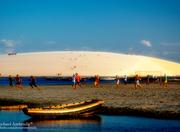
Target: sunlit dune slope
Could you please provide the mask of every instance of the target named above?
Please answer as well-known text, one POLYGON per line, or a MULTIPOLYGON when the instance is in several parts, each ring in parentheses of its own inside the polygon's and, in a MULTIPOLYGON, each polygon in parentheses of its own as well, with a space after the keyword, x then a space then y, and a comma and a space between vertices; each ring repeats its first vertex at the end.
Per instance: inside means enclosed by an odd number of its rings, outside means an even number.
POLYGON ((180 64, 173 62, 156 58, 142 56, 136 55, 131 55, 114 53, 104 52, 77 51, 63 51, 59 52, 45 52, 23 53, 15 55, 0 55, 0 70, 1 76, 4 76, 20 74, 22 76, 27 76, 31 75, 40 76, 55 76, 59 75, 64 76, 70 76, 74 73, 78 72, 81 76, 93 76, 97 74, 101 76, 110 76, 121 75, 119 76, 127 75, 131 76, 137 74, 146 76, 147 74, 154 75, 165 75, 163 74, 172 75, 180 75, 180 64))

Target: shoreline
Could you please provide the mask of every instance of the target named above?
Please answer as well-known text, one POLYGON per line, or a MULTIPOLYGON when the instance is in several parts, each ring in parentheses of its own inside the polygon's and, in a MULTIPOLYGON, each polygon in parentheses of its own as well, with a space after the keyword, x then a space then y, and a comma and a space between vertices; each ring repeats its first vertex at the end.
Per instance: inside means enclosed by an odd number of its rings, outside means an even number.
MULTIPOLYGON (((165 119, 180 120, 180 113, 174 113, 171 111, 156 111, 141 109, 135 109, 127 107, 121 107, 117 108, 113 107, 102 106, 102 111, 99 113, 97 113, 101 115, 105 115, 109 116, 111 115, 120 116, 132 116, 143 117, 150 118, 161 119, 165 119)), ((18 104, 14 105, 15 102, 14 102, 13 100, 11 104, 10 102, 12 101, 8 101, 9 103, 9 105, 1 105, 0 107, 0 111, 20 111, 24 108, 27 108, 28 106, 28 102, 27 104, 25 103, 22 104, 18 102, 16 102, 18 104)), ((32 104, 35 105, 37 107, 41 107, 41 105, 30 103, 29 102, 30 107, 32 104)), ((5 100, 4 103, 6 102, 5 100)))
POLYGON ((116 88, 111 85, 103 85, 99 88, 94 88, 88 85, 84 88, 79 88, 75 90, 72 89, 71 86, 44 86, 39 90, 34 89, 30 89, 30 87, 26 87, 22 90, 18 89, 13 89, 6 87, 0 88, 1 91, 0 96, 0 109, 2 108, 1 106, 7 106, 22 105, 20 104, 27 105, 30 107, 38 107, 50 105, 65 104, 75 102, 79 102, 94 99, 101 99, 105 101, 105 103, 102 107, 102 111, 98 114, 109 115, 117 115, 138 116, 165 119, 173 119, 180 120, 180 105, 179 101, 180 97, 180 84, 172 84, 167 88, 159 88, 159 85, 153 84, 149 86, 143 85, 143 89, 134 89, 132 85, 128 84, 127 86, 122 85, 121 88, 116 88), (12 93, 12 96, 8 95, 12 93))
MULTIPOLYGON (((102 106, 102 111, 99 113, 97 114, 111 116, 111 115, 118 116, 129 116, 144 117, 148 118, 163 119, 180 120, 180 113, 174 113, 170 111, 155 111, 140 109, 133 109, 126 107, 113 108, 113 107, 102 106)), ((15 105, 11 104, 13 105, 0 106, 0 111, 21 111, 22 109, 27 107, 29 105, 25 104, 19 104, 15 105)), ((36 105, 37 107, 41 107, 40 105, 36 105)))

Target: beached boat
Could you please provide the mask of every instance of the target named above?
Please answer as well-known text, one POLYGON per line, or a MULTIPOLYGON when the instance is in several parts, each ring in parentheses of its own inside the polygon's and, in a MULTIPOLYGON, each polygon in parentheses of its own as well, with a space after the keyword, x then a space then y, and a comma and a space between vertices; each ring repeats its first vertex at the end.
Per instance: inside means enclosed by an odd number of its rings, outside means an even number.
POLYGON ((34 118, 48 118, 52 119, 56 118, 73 117, 82 117, 94 115, 100 110, 101 106, 104 102, 105 101, 97 100, 93 100, 89 101, 86 101, 77 103, 67 104, 59 105, 55 106, 51 106, 39 108, 24 108, 23 111, 25 114, 30 116, 34 118))
POLYGON ((0 106, 0 110, 22 110, 23 108, 27 108, 27 105, 13 105, 11 106, 0 106))

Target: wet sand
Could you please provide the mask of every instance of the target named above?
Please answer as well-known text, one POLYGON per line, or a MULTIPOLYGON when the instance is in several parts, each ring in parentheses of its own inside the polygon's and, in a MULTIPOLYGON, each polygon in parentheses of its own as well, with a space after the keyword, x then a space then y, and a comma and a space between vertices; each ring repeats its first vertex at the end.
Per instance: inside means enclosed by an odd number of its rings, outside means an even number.
POLYGON ((135 89, 133 84, 122 85, 118 88, 112 85, 108 84, 99 86, 99 88, 95 88, 91 85, 84 85, 83 88, 78 88, 74 91, 71 86, 67 85, 63 86, 40 86, 41 90, 36 89, 32 89, 28 86, 24 86, 22 90, 17 88, 11 88, 7 86, 0 86, 0 105, 28 104, 30 106, 37 106, 52 105, 69 103, 82 101, 94 99, 100 99, 105 101, 101 114, 129 115, 147 116, 152 117, 163 118, 167 118, 180 119, 180 84, 169 84, 168 88, 164 88, 158 84, 142 85, 144 87, 142 88, 135 89))

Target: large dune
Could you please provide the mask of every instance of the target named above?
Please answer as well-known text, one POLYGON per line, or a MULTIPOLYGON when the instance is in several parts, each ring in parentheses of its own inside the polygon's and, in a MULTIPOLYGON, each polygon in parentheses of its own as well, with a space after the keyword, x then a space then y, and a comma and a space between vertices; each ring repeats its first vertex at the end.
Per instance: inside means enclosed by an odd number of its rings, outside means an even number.
POLYGON ((16 55, 0 55, 0 72, 1 76, 4 76, 20 74, 22 76, 27 76, 31 75, 40 76, 55 76, 59 75, 64 76, 70 76, 74 73, 78 72, 81 76, 93 76, 97 74, 101 76, 110 76, 121 75, 119 76, 126 75, 131 76, 136 74, 145 75, 149 74, 152 75, 162 75, 166 74, 172 76, 176 75, 180 75, 180 64, 173 62, 156 58, 142 56, 136 55, 131 55, 114 53, 104 52, 98 52, 76 51, 64 51, 60 52, 46 52, 24 53, 20 53, 16 55))

